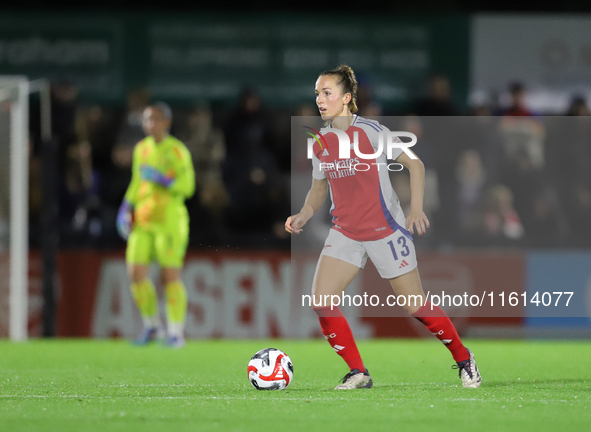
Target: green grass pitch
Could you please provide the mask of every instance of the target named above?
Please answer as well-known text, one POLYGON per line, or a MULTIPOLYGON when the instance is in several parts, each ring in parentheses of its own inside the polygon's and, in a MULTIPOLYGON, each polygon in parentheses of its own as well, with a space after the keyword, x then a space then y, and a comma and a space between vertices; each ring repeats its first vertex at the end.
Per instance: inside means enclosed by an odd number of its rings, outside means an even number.
POLYGON ((0 431, 86 431, 259 431, 263 430, 344 431, 520 431, 591 431, 591 342, 465 341, 474 352, 483 377, 483 386, 478 389, 463 389, 456 371, 450 368, 453 362, 447 350, 436 340, 384 340, 360 341, 359 347, 376 385, 370 390, 332 391, 348 368, 323 340, 192 341, 182 350, 169 350, 158 346, 134 347, 123 341, 67 341, 34 341, 22 344, 0 341, 0 431), (294 381, 286 391, 257 391, 247 382, 246 363, 256 351, 266 347, 280 348, 290 356, 294 364, 294 381))

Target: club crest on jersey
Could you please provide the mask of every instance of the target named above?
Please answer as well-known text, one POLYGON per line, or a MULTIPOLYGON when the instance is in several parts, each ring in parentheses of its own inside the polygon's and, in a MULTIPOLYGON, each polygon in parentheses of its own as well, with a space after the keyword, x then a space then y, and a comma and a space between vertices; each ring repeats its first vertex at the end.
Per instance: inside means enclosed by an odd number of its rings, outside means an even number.
MULTIPOLYGON (((323 149, 322 156, 327 156, 329 155, 327 143, 325 139, 321 133, 313 128, 307 126, 303 126, 308 129, 309 129, 315 133, 308 132, 304 132, 313 138, 308 138, 308 153, 309 153, 315 141, 319 144, 321 149, 323 149), (324 142, 324 147, 323 145, 324 142)), ((308 159, 311 159, 310 155, 308 155, 308 159)))

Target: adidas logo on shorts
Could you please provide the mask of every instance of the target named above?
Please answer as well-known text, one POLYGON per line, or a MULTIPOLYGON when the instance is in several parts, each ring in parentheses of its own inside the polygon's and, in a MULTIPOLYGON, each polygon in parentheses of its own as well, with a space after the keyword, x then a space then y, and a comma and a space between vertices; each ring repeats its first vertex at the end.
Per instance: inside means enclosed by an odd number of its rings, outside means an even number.
POLYGON ((398 269, 403 268, 409 265, 404 259, 399 267, 400 268, 398 269))

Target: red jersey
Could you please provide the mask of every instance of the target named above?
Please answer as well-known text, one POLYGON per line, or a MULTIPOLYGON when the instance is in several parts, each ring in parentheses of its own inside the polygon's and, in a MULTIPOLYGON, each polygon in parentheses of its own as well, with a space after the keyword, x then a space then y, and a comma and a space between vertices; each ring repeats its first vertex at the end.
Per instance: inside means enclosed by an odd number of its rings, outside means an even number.
MULTIPOLYGON (((377 159, 364 159, 357 157, 351 144, 351 159, 339 159, 339 141, 335 133, 331 133, 332 126, 320 130, 327 145, 323 148, 316 142, 313 148, 313 179, 328 179, 332 204, 330 212, 333 217, 333 228, 355 241, 371 241, 383 238, 398 230, 412 240, 412 236, 405 228, 405 217, 399 203, 399 199, 393 189, 390 181, 385 147, 377 159), (353 165, 358 165, 356 170, 353 165)), ((363 118, 355 115, 352 124, 346 131, 352 144, 354 140, 354 132, 358 132, 359 152, 365 154, 374 154, 378 148, 378 134, 389 129, 375 121, 363 118)), ((392 156, 395 161, 402 153, 402 149, 394 149, 392 156)))

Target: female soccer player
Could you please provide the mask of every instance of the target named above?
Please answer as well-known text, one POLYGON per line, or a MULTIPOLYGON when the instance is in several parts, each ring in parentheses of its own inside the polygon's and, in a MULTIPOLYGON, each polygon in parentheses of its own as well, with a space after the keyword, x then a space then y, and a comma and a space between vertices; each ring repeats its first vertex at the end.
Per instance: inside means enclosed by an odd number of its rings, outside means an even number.
POLYGON ((287 232, 299 234, 306 223, 323 204, 329 185, 331 190, 333 224, 318 262, 312 288, 314 306, 323 334, 333 348, 345 361, 351 370, 335 389, 372 388, 373 382, 363 362, 346 319, 340 309, 321 303, 331 295, 340 295, 353 280, 369 256, 383 278, 388 279, 397 296, 419 296, 422 302, 416 304, 407 297, 406 311, 426 326, 448 348, 457 364, 464 387, 480 387, 481 378, 472 353, 462 343, 453 324, 442 309, 431 304, 425 297, 419 276, 412 236, 415 230, 421 236, 430 225, 423 211, 424 167, 419 159, 412 159, 399 149, 391 156, 410 171, 411 211, 405 218, 396 195, 392 188, 386 169, 378 170, 380 162, 385 168, 386 155, 382 153, 377 160, 368 160, 370 169, 366 171, 334 167, 348 167, 357 162, 339 159, 338 138, 330 129, 339 129, 346 132, 351 143, 357 131, 359 150, 364 154, 375 153, 378 147, 378 133, 388 129, 379 123, 355 115, 357 84, 353 70, 344 65, 321 73, 316 83, 316 102, 323 120, 327 121, 327 127, 321 131, 326 144, 324 149, 318 144, 314 145, 312 186, 300 212, 289 217, 284 225, 287 232))
POLYGON ((181 271, 188 242, 189 226, 189 217, 184 201, 193 195, 195 187, 195 176, 190 153, 182 142, 168 134, 172 118, 171 109, 165 103, 156 103, 144 109, 143 126, 147 137, 135 146, 133 155, 132 178, 117 217, 117 227, 121 236, 127 240, 126 260, 131 281, 131 293, 143 318, 144 330, 134 343, 144 345, 163 337, 163 332, 158 311, 158 301, 154 286, 148 277, 149 266, 154 257, 162 268, 162 280, 165 286, 167 323, 167 345, 176 348, 184 346, 184 324, 187 308, 187 294, 181 279, 181 271))

